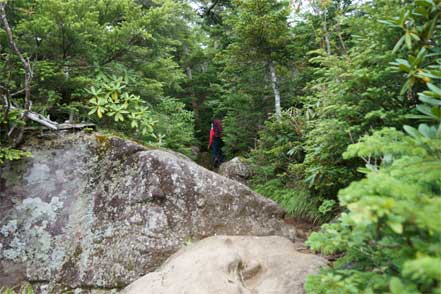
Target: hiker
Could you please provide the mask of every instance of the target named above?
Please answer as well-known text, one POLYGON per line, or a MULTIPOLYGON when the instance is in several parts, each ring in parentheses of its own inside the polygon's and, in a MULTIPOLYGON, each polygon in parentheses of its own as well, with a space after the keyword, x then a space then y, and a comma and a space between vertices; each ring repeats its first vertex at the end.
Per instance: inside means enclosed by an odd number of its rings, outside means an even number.
POLYGON ((211 146, 212 148, 212 161, 214 168, 217 168, 223 161, 222 148, 221 150, 223 132, 222 129, 222 123, 220 119, 216 118, 217 119, 214 119, 211 126, 209 140, 208 148, 209 150, 211 146))

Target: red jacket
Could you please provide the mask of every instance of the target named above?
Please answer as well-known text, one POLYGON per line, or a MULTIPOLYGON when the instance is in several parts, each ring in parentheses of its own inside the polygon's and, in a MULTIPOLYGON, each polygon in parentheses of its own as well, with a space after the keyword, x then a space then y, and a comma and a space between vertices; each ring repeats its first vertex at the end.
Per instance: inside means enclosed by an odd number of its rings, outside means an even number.
POLYGON ((209 143, 208 148, 209 150, 212 144, 213 140, 213 139, 215 135, 215 132, 213 126, 210 130, 209 139, 209 143))
POLYGON ((209 138, 209 143, 208 148, 209 150, 211 146, 215 137, 219 137, 219 138, 223 136, 222 127, 222 123, 220 119, 215 119, 212 124, 211 126, 209 138), (216 132, 217 130, 217 134, 216 132))

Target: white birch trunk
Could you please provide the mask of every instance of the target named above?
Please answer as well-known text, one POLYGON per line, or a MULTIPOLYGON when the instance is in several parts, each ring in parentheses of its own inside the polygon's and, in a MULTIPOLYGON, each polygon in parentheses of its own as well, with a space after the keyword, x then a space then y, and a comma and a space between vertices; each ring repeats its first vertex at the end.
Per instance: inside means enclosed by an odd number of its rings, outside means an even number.
POLYGON ((271 82, 275 100, 275 112, 276 116, 278 119, 281 118, 281 99, 279 90, 278 85, 277 77, 274 64, 272 61, 269 63, 269 67, 271 76, 271 82))
POLYGON ((190 66, 186 66, 186 74, 189 80, 192 80, 192 70, 190 66))

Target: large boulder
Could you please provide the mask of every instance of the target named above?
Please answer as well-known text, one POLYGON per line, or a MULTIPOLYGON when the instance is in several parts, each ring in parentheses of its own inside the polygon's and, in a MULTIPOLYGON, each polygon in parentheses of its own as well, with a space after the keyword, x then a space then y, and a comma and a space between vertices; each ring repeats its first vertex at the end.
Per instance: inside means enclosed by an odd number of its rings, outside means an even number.
POLYGON ((219 168, 219 174, 220 174, 231 179, 233 179, 242 183, 246 184, 248 179, 251 177, 252 173, 251 169, 241 158, 237 157, 236 157, 231 160, 223 163, 222 163, 220 167, 219 168))
POLYGON ((125 289, 121 294, 215 294, 219 293, 232 294, 300 294, 304 293, 303 286, 307 274, 317 273, 320 268, 327 263, 324 259, 314 255, 299 253, 291 241, 282 237, 218 236, 207 238, 179 251, 168 260, 160 269, 137 280, 125 289))
POLYGON ((150 149, 129 141, 100 135, 79 133, 59 135, 36 139, 24 147, 33 153, 31 158, 10 163, 0 169, 0 277, 0 286, 6 286, 25 280, 51 293, 58 293, 67 289, 99 293, 122 288, 146 273, 153 271, 187 242, 218 234, 245 235, 279 235, 294 239, 295 233, 294 229, 282 221, 284 214, 283 210, 273 202, 253 192, 243 185, 212 172, 199 166, 184 156, 170 151, 150 149))

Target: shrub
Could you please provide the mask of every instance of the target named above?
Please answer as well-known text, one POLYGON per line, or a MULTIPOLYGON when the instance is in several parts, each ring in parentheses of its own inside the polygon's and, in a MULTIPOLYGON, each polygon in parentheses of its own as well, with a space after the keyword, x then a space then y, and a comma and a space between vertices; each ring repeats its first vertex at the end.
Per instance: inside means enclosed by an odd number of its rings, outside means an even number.
POLYGON ((306 220, 312 222, 323 222, 324 215, 319 212, 318 207, 318 201, 312 200, 307 190, 303 189, 294 189, 288 188, 278 179, 272 179, 266 183, 254 186, 255 191, 277 202, 293 217, 306 220))
POLYGON ((103 119, 103 123, 105 127, 113 128, 117 130, 122 130, 133 129, 133 135, 146 141, 149 139, 156 139, 154 132, 155 121, 153 119, 150 109, 140 97, 124 91, 128 82, 122 78, 114 76, 99 75, 96 81, 96 85, 85 91, 92 97, 89 101, 89 115, 95 115, 99 120, 103 119))
POLYGON ((155 107, 150 106, 138 96, 129 93, 125 91, 129 81, 120 77, 100 75, 97 79, 96 85, 86 91, 93 97, 89 100, 89 115, 95 116, 103 127, 111 129, 118 132, 124 132, 127 136, 141 141, 146 144, 163 146, 191 156, 191 146, 195 141, 193 132, 194 128, 194 116, 192 111, 185 110, 185 104, 171 98, 162 98, 159 104, 155 107))
POLYGON ((411 130, 413 136, 406 135, 392 128, 387 128, 365 137, 358 143, 350 146, 344 157, 375 155, 379 159, 383 159, 382 167, 371 166, 366 179, 354 183, 339 192, 340 204, 346 208, 347 212, 342 214, 337 223, 324 225, 321 232, 312 234, 306 243, 315 251, 319 250, 327 254, 342 252, 346 255, 334 265, 334 269, 323 271, 319 276, 309 277, 306 287, 309 293, 337 293, 343 289, 350 293, 441 293, 441 219, 439 215, 441 208, 441 132, 429 134, 423 130, 428 126, 422 125, 418 130, 411 130))

